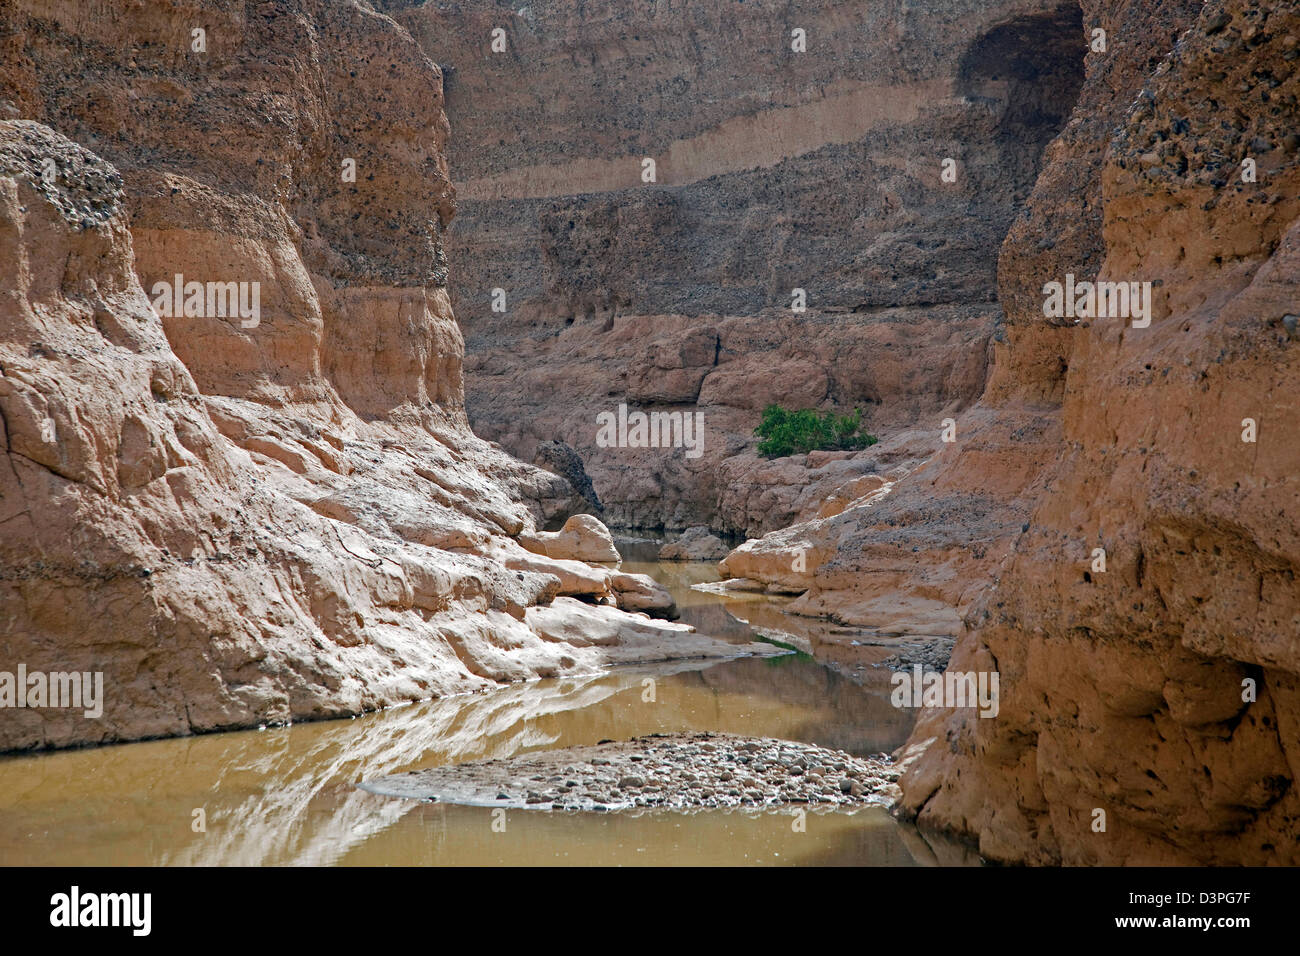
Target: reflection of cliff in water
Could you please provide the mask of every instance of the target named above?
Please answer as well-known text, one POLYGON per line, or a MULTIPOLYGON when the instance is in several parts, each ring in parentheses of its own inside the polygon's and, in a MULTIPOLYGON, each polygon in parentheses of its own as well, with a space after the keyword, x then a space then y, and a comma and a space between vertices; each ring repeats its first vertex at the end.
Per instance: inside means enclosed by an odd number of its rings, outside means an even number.
MULTIPOLYGON (((512 685, 490 693, 446 698, 343 720, 0 759, 0 862, 97 865, 202 864, 244 865, 329 863, 408 813, 412 804, 375 798, 353 788, 359 779, 464 760, 508 756, 526 749, 586 742, 600 721, 586 716, 623 691, 639 692, 643 669, 622 668, 604 675, 512 685), (563 728, 574 713, 584 715, 575 723, 592 726, 570 741, 563 728), (207 833, 191 832, 194 809, 204 810, 207 833)), ((707 661, 655 667, 654 674, 708 666, 707 661)))
MULTIPOLYGON (((810 659, 791 655, 785 658, 702 661, 617 669, 602 675, 512 685, 490 693, 442 699, 345 720, 0 759, 0 861, 77 865, 194 865, 327 864, 349 857, 371 858, 378 845, 400 855, 386 862, 407 863, 393 828, 418 827, 419 816, 405 819, 419 803, 380 797, 355 789, 358 780, 461 761, 507 756, 527 750, 588 744, 658 732, 705 730, 799 739, 865 754, 890 748, 907 734, 902 713, 810 659), (203 809, 207 833, 192 833, 193 813, 203 809)), ((576 834, 586 824, 568 822, 555 832, 576 834)))
MULTIPOLYGON (((803 655, 760 660, 750 659, 692 673, 687 679, 727 692, 728 699, 761 697, 785 706, 798 705, 799 719, 785 736, 862 755, 891 751, 904 743, 914 723, 915 712, 890 705, 890 672, 868 667, 856 681, 803 655), (778 676, 768 672, 778 667, 778 676)), ((810 649, 817 658, 840 647, 832 622, 787 614, 782 609, 791 598, 752 592, 719 592, 694 590, 693 585, 718 581, 719 575, 715 563, 624 561, 623 569, 652 575, 670 590, 678 604, 679 620, 714 638, 743 643, 762 637, 810 649)))
POLYGON ((217 841, 210 840, 165 862, 184 864, 215 862, 320 864, 332 862, 392 826, 418 803, 375 797, 354 787, 359 780, 426 767, 478 759, 507 757, 519 752, 595 741, 603 735, 633 736, 644 731, 632 716, 624 722, 608 718, 628 708, 611 705, 614 696, 635 696, 645 675, 671 680, 674 672, 709 666, 707 661, 693 661, 648 668, 621 668, 609 674, 520 684, 484 694, 442 699, 371 715, 363 719, 295 727, 283 745, 257 755, 237 746, 224 755, 228 768, 256 766, 264 788, 248 795, 232 810, 233 825, 217 841), (323 807, 313 807, 316 798, 323 798, 323 807))
POLYGON ((892 707, 887 693, 869 693, 862 685, 807 658, 792 656, 765 660, 747 659, 702 671, 680 675, 681 682, 696 682, 719 695, 720 708, 735 700, 765 697, 789 710, 794 718, 784 736, 863 756, 894 750, 906 740, 913 723, 912 711, 892 707))
MULTIPOLYGON (((78 865, 244 865, 281 864, 472 862, 537 863, 556 855, 593 862, 673 862, 673 852, 721 863, 815 857, 826 862, 904 863, 933 857, 922 845, 903 846, 896 824, 883 814, 827 818, 818 825, 818 841, 785 842, 790 828, 742 818, 598 821, 595 815, 530 816, 513 841, 488 841, 478 815, 360 792, 357 781, 428 767, 662 732, 717 731, 806 741, 863 755, 893 750, 910 732, 912 713, 890 707, 887 682, 867 688, 801 653, 776 658, 698 661, 616 668, 604 674, 515 684, 487 693, 440 699, 346 720, 0 759, 0 862, 78 865), (633 834, 644 840, 647 852, 629 861, 618 854, 633 834), (206 833, 192 832, 195 809, 205 813, 206 833)), ((713 637, 746 643, 757 633, 803 641, 801 628, 827 625, 781 614, 779 600, 755 594, 722 596, 690 589, 692 584, 717 580, 716 565, 624 562, 624 570, 650 572, 672 591, 685 621, 713 637)))

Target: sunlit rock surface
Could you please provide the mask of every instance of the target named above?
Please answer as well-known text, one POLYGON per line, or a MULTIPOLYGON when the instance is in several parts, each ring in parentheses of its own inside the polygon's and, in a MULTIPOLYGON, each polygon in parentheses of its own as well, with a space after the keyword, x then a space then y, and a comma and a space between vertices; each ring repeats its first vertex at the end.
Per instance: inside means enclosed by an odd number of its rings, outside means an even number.
POLYGON ((0 125, 0 283, 0 408, 4 421, 0 498, 0 613, 4 670, 102 672, 102 715, 86 719, 83 708, 8 708, 0 725, 0 750, 111 741, 339 715, 540 676, 586 672, 616 662, 708 653, 705 638, 602 608, 602 641, 571 644, 572 615, 553 610, 544 635, 529 625, 528 611, 562 593, 605 596, 609 571, 573 561, 545 566, 513 539, 585 503, 565 479, 514 460, 471 433, 463 407, 463 342, 451 310, 442 237, 456 207, 447 171, 441 72, 397 23, 361 3, 294 0, 260 6, 148 2, 126 8, 20 1, 3 9, 8 47, 0 75, 0 125), (258 308, 235 314, 171 307, 189 283, 245 283, 258 308), (205 48, 195 49, 194 27, 204 28, 205 48))

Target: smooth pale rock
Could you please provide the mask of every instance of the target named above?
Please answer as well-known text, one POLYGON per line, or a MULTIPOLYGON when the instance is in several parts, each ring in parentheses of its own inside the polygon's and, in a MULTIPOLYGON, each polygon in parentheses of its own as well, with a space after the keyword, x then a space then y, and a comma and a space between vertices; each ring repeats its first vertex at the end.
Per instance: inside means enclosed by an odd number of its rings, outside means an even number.
POLYGON ((607 606, 592 605, 567 597, 558 597, 549 606, 528 608, 525 617, 527 623, 540 635, 549 640, 562 641, 579 646, 593 645, 610 646, 618 644, 623 637, 632 636, 643 641, 660 642, 692 634, 696 628, 685 624, 652 620, 647 617, 630 616, 607 606))
POLYGON ((584 595, 602 598, 610 592, 610 574, 607 570, 593 567, 578 561, 552 558, 530 553, 511 554, 503 552, 500 560, 508 570, 553 575, 559 582, 558 595, 584 595))
POLYGON ((728 578, 721 581, 704 583, 693 585, 691 589, 712 593, 725 593, 729 591, 752 593, 765 591, 766 586, 763 582, 746 578, 728 578))
MULTIPOLYGON (((0 418, 0 616, 4 657, 35 672, 101 671, 104 713, 92 719, 76 708, 9 708, 0 722, 0 751, 97 743, 353 714, 403 701, 482 690, 501 682, 594 671, 619 659, 620 647, 583 647, 540 635, 526 624, 526 609, 553 599, 562 579, 593 597, 608 591, 607 572, 582 565, 511 569, 499 555, 524 552, 511 538, 583 505, 566 479, 518 461, 471 433, 465 413, 462 337, 452 310, 442 241, 456 205, 447 170, 441 75, 404 28, 358 4, 288 4, 253 30, 220 4, 202 0, 191 9, 221 41, 221 62, 249 82, 228 84, 215 72, 177 71, 162 51, 191 28, 165 0, 141 0, 127 19, 104 7, 51 18, 23 5, 6 17, 6 34, 28 54, 0 61, 0 83, 21 120, 0 122, 0 418), (260 316, 168 314, 155 285, 238 281, 259 289, 260 316), (95 136, 96 156, 55 131, 112 87, 116 104, 150 103, 161 75, 185 110, 110 109, 113 135, 95 136), (350 184, 338 176, 340 136, 363 174, 350 184), (156 27, 154 54, 139 50, 138 24, 156 27)), ((674 646, 635 635, 629 659, 672 657, 674 646)), ((607 607, 603 612, 642 626, 645 618, 607 607)))
POLYGON ((622 560, 608 528, 598 519, 591 515, 580 514, 569 517, 559 532, 538 531, 521 533, 517 539, 522 546, 531 552, 553 558, 602 563, 616 563, 622 560))
POLYGON ((608 606, 594 605, 569 597, 558 597, 548 606, 528 607, 524 622, 531 631, 562 648, 578 648, 573 656, 589 665, 646 662, 691 658, 771 657, 784 655, 787 651, 765 643, 733 644, 698 634, 692 625, 655 619, 639 614, 631 614, 608 606), (587 650, 594 647, 599 650, 599 656, 593 657, 587 650))
POLYGON ((760 539, 751 539, 729 553, 719 564, 720 571, 729 578, 744 578, 761 581, 770 590, 799 594, 812 585, 814 573, 827 556, 829 550, 824 547, 815 547, 805 539, 793 534, 777 532, 760 539))
POLYGON ((621 572, 610 575, 610 583, 619 607, 629 611, 643 611, 653 616, 672 617, 676 609, 676 603, 669 591, 648 575, 621 572))
POLYGON ((722 539, 713 534, 707 526, 693 526, 685 531, 675 540, 667 543, 660 549, 659 559, 670 561, 716 561, 726 556, 730 549, 722 539))

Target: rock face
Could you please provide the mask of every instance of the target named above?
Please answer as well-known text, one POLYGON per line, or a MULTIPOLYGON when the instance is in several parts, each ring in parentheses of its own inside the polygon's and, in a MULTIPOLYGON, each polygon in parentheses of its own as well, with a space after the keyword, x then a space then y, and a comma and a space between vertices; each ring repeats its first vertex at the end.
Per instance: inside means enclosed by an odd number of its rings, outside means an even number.
MULTIPOLYGON (((1042 174, 1000 250, 999 294, 1006 321, 994 338, 991 376, 977 405, 956 416, 950 436, 898 433, 852 458, 864 475, 827 498, 821 513, 734 550, 722 567, 746 586, 802 592, 791 609, 891 634, 957 637, 950 670, 1000 672, 1002 710, 991 720, 964 709, 926 709, 904 755, 903 810, 926 824, 975 838, 988 859, 1039 863, 1296 862, 1300 731, 1292 717, 1299 688, 1296 500, 1297 363, 1288 316, 1296 313, 1297 147, 1296 12, 1284 3, 1085 2, 1081 46, 1105 29, 1109 48, 1089 54, 1078 105, 1061 135, 1047 148, 1042 174), (1046 318, 1045 284, 1078 280, 1150 281, 1154 292, 1151 325, 1137 328, 1125 317, 1046 318)), ((846 659, 866 654, 846 641, 820 650, 846 659)))
POLYGON ((631 573, 620 573, 611 576, 611 587, 615 593, 618 606, 629 611, 645 612, 653 616, 669 617, 674 615, 677 606, 670 592, 648 575, 631 573))
POLYGON ((924 652, 956 640, 949 669, 1000 673, 998 716, 929 708, 900 757, 903 812, 977 840, 987 858, 1036 863, 1300 862, 1300 444, 1297 278, 1300 274, 1300 14, 1285 0, 930 0, 898 6, 814 0, 792 22, 787 3, 658 5, 631 21, 617 0, 547 0, 514 10, 494 4, 286 0, 238 5, 144 0, 124 8, 13 0, 0 23, 0 283, 0 608, 5 666, 104 672, 103 717, 68 708, 5 709, 0 749, 100 742, 329 715, 630 660, 737 653, 643 612, 671 613, 651 581, 587 562, 618 559, 597 517, 545 532, 577 510, 626 525, 717 528, 755 537, 722 561, 742 587, 799 594, 791 609, 856 627, 818 653, 878 661, 894 637, 924 652), (881 443, 863 451, 758 459, 750 433, 765 403, 863 409, 881 443), (1045 317, 1045 285, 1067 280, 1151 283, 1150 324, 1121 316, 1045 317), (610 440, 597 415, 658 412, 657 443, 610 440))
POLYGON ((566 480, 515 460, 471 434, 463 407, 462 339, 452 314, 441 236, 455 208, 447 172, 441 74, 397 23, 362 4, 340 0, 296 0, 244 5, 144 1, 124 9, 22 1, 4 6, 0 123, 0 413, 4 420, 0 484, 0 614, 4 673, 102 672, 102 716, 86 719, 81 708, 5 708, 0 750, 120 740, 335 715, 542 675, 588 672, 609 662, 704 654, 709 643, 682 628, 554 597, 558 593, 609 595, 609 570, 529 554, 514 538, 583 503, 566 480), (585 612, 600 615, 600 642, 585 632, 585 612))
POLYGON ((817 514, 796 499, 811 480, 802 460, 777 467, 754 456, 752 431, 765 404, 862 409, 872 429, 883 433, 945 418, 972 404, 985 385, 990 337, 998 324, 994 250, 1035 180, 1041 150, 1065 121, 1083 75, 1079 9, 1067 3, 929 0, 899 8, 834 0, 736 2, 658 6, 630 14, 620 0, 542 0, 514 11, 489 2, 388 2, 383 5, 445 69, 459 212, 447 238, 454 303, 466 330, 469 415, 476 430, 527 461, 544 442, 561 441, 577 452, 612 525, 679 528, 700 524, 753 536, 817 514), (697 415, 705 433, 698 457, 680 447, 614 447, 599 440, 597 415, 629 408, 697 415), (505 51, 492 52, 491 32, 505 31, 505 51), (807 311, 794 312, 796 288, 806 296, 807 311), (796 52, 794 30, 803 31, 807 51, 796 52), (646 159, 655 161, 654 181, 643 179, 646 159))
POLYGON ((1300 724, 1300 523, 1300 417, 1293 398, 1300 383, 1300 354, 1284 323, 1300 292, 1300 154, 1297 150, 1300 16, 1292 3, 1219 0, 1206 4, 1086 3, 1085 20, 1107 27, 1115 56, 1091 64, 1080 113, 1055 145, 1024 220, 1013 229, 1002 252, 1002 302, 1017 331, 999 357, 986 402, 1020 391, 1054 397, 1058 450, 1045 461, 1026 528, 990 590, 973 607, 949 667, 1001 672, 1001 712, 984 721, 967 710, 938 711, 924 717, 912 738, 904 804, 924 822, 978 836, 982 853, 994 859, 1078 863, 1300 863, 1300 724), (1042 285, 1067 273, 1155 283, 1155 308, 1147 329, 1116 318, 1094 318, 1069 329, 1048 329, 1041 319, 1042 285), (1243 177, 1245 159, 1253 159, 1258 175, 1243 177), (1105 832, 1093 829, 1104 810, 1105 832))

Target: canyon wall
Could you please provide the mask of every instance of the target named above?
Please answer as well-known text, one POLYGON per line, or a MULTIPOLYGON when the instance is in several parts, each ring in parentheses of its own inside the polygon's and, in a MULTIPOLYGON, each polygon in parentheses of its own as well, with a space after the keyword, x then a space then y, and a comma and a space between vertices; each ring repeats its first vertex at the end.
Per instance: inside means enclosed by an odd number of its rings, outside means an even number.
POLYGON ((1029 520, 991 588, 973 606, 949 668, 1001 672, 1001 708, 995 720, 962 709, 928 714, 912 737, 904 805, 924 823, 973 835, 988 858, 1045 863, 1300 863, 1300 589, 1300 417, 1294 399, 1300 380, 1296 330, 1300 268, 1300 84, 1296 71, 1300 16, 1292 3, 1218 0, 1207 4, 1085 3, 1085 18, 1107 28, 1116 57, 1092 60, 1076 118, 1053 146, 1034 195, 1001 251, 1002 305, 1018 332, 998 359, 986 402, 1028 392, 1059 401, 1060 445, 1043 467, 1029 520), (1042 285, 1066 274, 1154 282, 1154 317, 1146 329, 1117 318, 1097 318, 1050 331, 1042 320, 1042 285))
MULTIPOLYGON (((1043 316, 1043 285, 1072 273, 1082 280, 1096 275, 1102 264, 1102 159, 1112 134, 1149 75, 1194 19, 1200 3, 1186 2, 1133 2, 1115 11, 1087 7, 1068 45, 1085 56, 1086 77, 1067 125, 1045 150, 1042 173, 1012 222, 998 257, 997 273, 1002 319, 992 342, 989 375, 980 400, 956 416, 947 436, 936 427, 897 433, 855 459, 888 456, 878 476, 848 487, 828 513, 749 541, 723 562, 725 572, 800 594, 791 609, 887 635, 941 639, 940 646, 960 635, 977 600, 997 587, 997 578, 1030 529, 1031 517, 1065 445, 1062 408, 1075 335, 1072 320, 1050 321, 1043 316), (1106 51, 1091 50, 1097 29, 1106 31, 1106 51)), ((826 654, 853 661, 863 655, 848 632, 824 648, 826 654)), ((1020 21, 1021 45, 1034 46, 1035 24, 1020 21)), ((1004 47, 997 56, 1010 61, 1016 50, 1004 47)), ((1005 40, 1008 30, 993 29, 992 36, 1005 40)))
POLYGON ((555 53, 557 7, 530 8, 533 17, 448 21, 435 4, 397 13, 426 47, 459 64, 447 109, 469 132, 461 144, 467 215, 450 235, 451 267, 467 270, 470 356, 485 392, 468 395, 473 419, 522 456, 547 437, 575 445, 614 519, 671 526, 696 520, 759 536, 727 556, 724 573, 798 595, 791 609, 849 625, 818 647, 829 658, 868 660, 889 639, 957 641, 949 669, 1001 674, 1001 713, 987 720, 968 710, 926 710, 906 754, 904 813, 977 840, 988 859, 1031 862, 1295 862, 1300 727, 1295 722, 1300 598, 1296 597, 1296 251, 1296 13, 1286 5, 1235 0, 1089 0, 1079 9, 988 6, 963 18, 929 4, 924 28, 901 12, 841 12, 872 51, 865 63, 835 46, 836 86, 890 80, 889 108, 855 110, 834 129, 813 118, 784 125, 832 85, 799 72, 821 66, 750 39, 755 21, 785 39, 761 6, 724 27, 696 11, 671 38, 642 22, 609 24, 596 6, 555 53), (757 462, 744 434, 764 401, 826 406, 865 402, 884 442, 866 451, 757 462), (617 403, 702 409, 728 439, 692 480, 664 453, 594 447, 594 411, 617 403), (992 247, 955 286, 900 235, 961 235, 969 214, 997 236, 997 311, 958 346, 980 360, 960 376, 932 333, 944 299, 985 303, 992 247), (1125 316, 1049 319, 1043 286, 1068 279, 1152 282, 1152 325, 1133 327, 1125 316), (954 205, 916 157, 1000 151, 977 207, 954 205), (1042 123, 1017 126, 1018 156, 962 109, 949 113, 944 144, 923 117, 956 101, 1011 117, 1034 111, 1042 123), (748 84, 678 113, 668 84, 675 54, 690 63, 681 95, 744 75, 748 84), (811 312, 799 317, 780 306, 799 269, 819 273, 811 312), (863 212, 824 234, 794 214, 801 207, 863 212), (956 48, 926 73, 953 86, 925 86, 909 51, 956 48), (710 43, 769 52, 727 71, 710 43), (879 334, 890 318, 913 351, 881 355, 879 334), (727 271, 726 248, 760 255, 749 271, 727 271), (493 61, 486 35, 500 21, 511 42, 493 61), (638 182, 639 156, 658 157, 659 183, 638 182), (497 85, 525 99, 498 110, 485 107, 497 85), (777 52, 793 88, 763 81, 777 52), (507 291, 507 312, 490 313, 492 287, 507 291), (906 290, 883 265, 896 263, 916 284, 906 290), (762 120, 709 116, 718 105, 762 120), (889 195, 888 212, 861 198, 889 195), (916 119, 890 110, 921 103, 916 119), (771 105, 748 104, 755 86, 771 105), (1078 61, 1083 83, 1065 82, 1078 61))
POLYGON ((441 73, 400 25, 365 4, 342 0, 98 3, 17 0, 0 6, 0 245, 5 265, 0 303, 0 522, 1 750, 92 743, 343 714, 542 675, 590 672, 610 662, 720 653, 714 642, 604 606, 621 596, 609 569, 530 553, 515 538, 583 503, 565 479, 513 460, 471 433, 463 406, 463 341, 453 316, 441 237, 456 206, 447 173, 441 73), (15 707, 13 677, 21 666, 29 674, 102 673, 98 716, 56 703, 39 678, 15 707), (189 283, 232 283, 233 300, 200 285, 192 302, 189 283))
POLYGON ((459 214, 446 235, 454 302, 466 333, 467 402, 474 429, 525 460, 544 461, 555 441, 576 451, 612 524, 676 528, 700 523, 753 536, 816 514, 825 497, 866 476, 917 463, 933 454, 941 420, 971 405, 986 385, 990 342, 999 328, 995 250, 1036 178, 1042 147, 1061 129, 1084 75, 1078 6, 1041 0, 933 0, 902 4, 741 2, 656 4, 633 12, 616 0, 546 0, 519 8, 500 3, 388 2, 383 4, 445 71, 459 214), (873 431, 898 439, 850 462, 767 461, 754 455, 752 431, 764 406, 772 401, 796 407, 862 408, 873 431), (625 403, 634 409, 698 413, 706 429, 702 455, 688 458, 682 449, 600 447, 596 416, 625 403), (793 289, 806 291, 807 311, 793 312, 793 289), (647 158, 655 163, 653 183, 642 179, 647 158))
POLYGON ((614 0, 530 4, 323 0, 103 3, 12 0, 0 6, 0 425, 0 670, 104 672, 104 713, 6 708, 0 750, 108 741, 332 715, 616 662, 721 652, 678 627, 620 614, 609 570, 538 554, 537 527, 600 501, 613 523, 676 528, 699 522, 756 536, 722 562, 729 575, 798 596, 791 609, 839 622, 818 653, 865 661, 862 634, 956 642, 949 669, 1001 674, 999 715, 928 709, 904 752, 903 810, 924 824, 975 838, 988 859, 1042 863, 1297 862, 1300 812, 1297 369, 1300 193, 1296 10, 1278 0, 933 0, 879 4, 810 2, 796 19, 779 3, 658 4, 633 18, 614 0), (861 452, 758 459, 750 431, 767 402, 864 411, 881 444, 861 452), (1153 321, 1045 319, 1043 286, 1070 276, 1153 283, 1153 321), (703 414, 704 450, 600 448, 595 414, 619 406, 703 414), (257 316, 188 314, 154 291, 177 278, 259 283, 257 316), (807 312, 790 310, 792 289, 807 290, 807 312))

